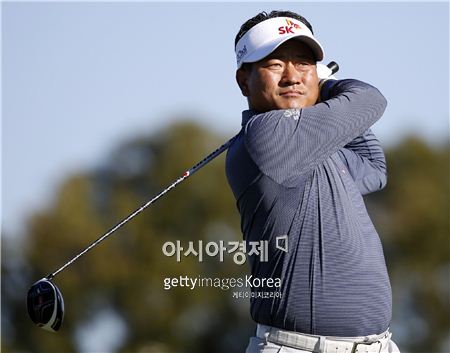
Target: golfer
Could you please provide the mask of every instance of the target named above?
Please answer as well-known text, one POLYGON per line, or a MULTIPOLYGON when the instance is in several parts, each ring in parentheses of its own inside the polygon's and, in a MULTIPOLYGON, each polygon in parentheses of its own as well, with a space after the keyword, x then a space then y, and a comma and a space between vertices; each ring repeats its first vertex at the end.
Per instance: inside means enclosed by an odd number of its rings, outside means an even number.
POLYGON ((249 255, 252 277, 260 279, 281 279, 280 296, 262 295, 257 293, 274 291, 274 287, 252 288, 251 316, 257 324, 256 335, 250 339, 246 353, 305 352, 347 353, 360 352, 399 352, 389 333, 392 303, 390 283, 380 240, 367 212, 362 196, 382 189, 386 184, 386 165, 382 148, 370 128, 383 115, 387 101, 376 88, 360 81, 327 79, 331 71, 318 63, 324 58, 324 50, 313 34, 313 29, 306 19, 292 12, 274 11, 269 14, 263 12, 243 24, 236 38, 235 47, 237 63, 236 80, 250 108, 242 113, 242 129, 227 153, 226 167, 227 177, 237 202, 244 239, 248 242, 268 241, 267 259, 249 255), (284 244, 279 244, 278 240, 284 237, 284 244))

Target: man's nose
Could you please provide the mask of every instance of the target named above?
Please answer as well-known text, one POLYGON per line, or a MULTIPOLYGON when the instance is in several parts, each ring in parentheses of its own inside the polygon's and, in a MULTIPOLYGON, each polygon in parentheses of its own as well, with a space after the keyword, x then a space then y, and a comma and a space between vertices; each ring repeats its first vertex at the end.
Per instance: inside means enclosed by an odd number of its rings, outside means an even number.
POLYGON ((301 73, 297 70, 295 66, 292 62, 289 62, 285 65, 282 78, 281 83, 285 85, 291 85, 300 84, 301 80, 301 73))

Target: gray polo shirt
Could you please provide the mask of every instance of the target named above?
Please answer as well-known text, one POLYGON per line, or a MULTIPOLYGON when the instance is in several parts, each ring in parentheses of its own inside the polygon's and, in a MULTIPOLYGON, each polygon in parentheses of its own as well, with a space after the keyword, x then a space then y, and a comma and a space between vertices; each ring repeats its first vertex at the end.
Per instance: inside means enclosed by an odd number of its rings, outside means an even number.
MULTIPOLYGON (((251 299, 251 315, 256 322, 289 330, 312 334, 340 336, 358 336, 380 333, 387 329, 391 319, 391 289, 380 239, 366 210, 362 195, 379 190, 386 185, 386 166, 383 152, 370 127, 382 116, 387 102, 376 88, 356 80, 328 80, 322 89, 322 103, 298 110, 275 110, 260 114, 254 111, 243 111, 242 131, 227 152, 226 167, 227 178, 236 199, 241 218, 241 227, 245 241, 268 241, 267 262, 257 256, 249 256, 252 275, 256 278, 281 278, 280 297, 255 297, 251 299), (287 235, 288 252, 276 247, 276 236, 287 235)), ((258 287, 252 291, 274 291, 274 288, 258 287)))

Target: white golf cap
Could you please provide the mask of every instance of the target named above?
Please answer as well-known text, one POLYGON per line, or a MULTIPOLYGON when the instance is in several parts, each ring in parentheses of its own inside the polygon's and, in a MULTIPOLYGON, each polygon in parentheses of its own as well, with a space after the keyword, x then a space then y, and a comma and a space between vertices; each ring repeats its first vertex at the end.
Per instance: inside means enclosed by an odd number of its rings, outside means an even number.
POLYGON ((235 50, 236 54, 237 66, 239 68, 245 63, 257 62, 270 54, 282 44, 288 40, 295 38, 300 40, 309 46, 312 50, 317 61, 322 61, 324 54, 322 46, 313 35, 310 29, 303 23, 295 19, 287 17, 276 17, 265 20, 259 23, 246 32, 242 38, 237 42, 235 50))

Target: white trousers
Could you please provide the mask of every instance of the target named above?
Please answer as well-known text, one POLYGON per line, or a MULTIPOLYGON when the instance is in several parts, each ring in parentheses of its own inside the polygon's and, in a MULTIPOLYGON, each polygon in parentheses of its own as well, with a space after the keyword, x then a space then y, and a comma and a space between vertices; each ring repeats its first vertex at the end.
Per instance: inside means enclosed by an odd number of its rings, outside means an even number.
MULTIPOLYGON (((311 353, 311 351, 304 350, 287 346, 281 345, 268 341, 267 337, 269 333, 268 331, 265 333, 261 334, 258 336, 251 337, 245 353, 311 353)), ((399 349, 393 340, 389 339, 388 344, 381 349, 380 353, 400 353, 399 349)), ((360 341, 364 339, 364 337, 341 337, 342 340, 355 341, 357 340, 360 341)), ((324 353, 322 352, 316 351, 319 353, 324 353)))

